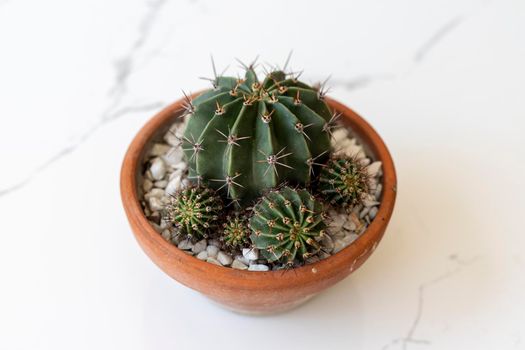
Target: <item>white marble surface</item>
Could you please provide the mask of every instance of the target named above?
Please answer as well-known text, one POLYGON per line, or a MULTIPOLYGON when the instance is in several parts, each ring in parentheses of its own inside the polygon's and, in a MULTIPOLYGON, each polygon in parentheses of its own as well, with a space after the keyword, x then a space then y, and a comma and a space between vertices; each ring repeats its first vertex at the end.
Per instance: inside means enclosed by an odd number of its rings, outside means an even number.
POLYGON ((525 4, 524 0, 336 1, 143 1, 0 0, 0 320, 0 349, 8 349, 334 349, 525 349, 525 234, 522 221, 525 210, 525 4), (393 153, 399 176, 398 205, 385 239, 367 263, 352 276, 303 307, 286 314, 262 318, 249 318, 224 311, 166 276, 147 259, 133 239, 120 204, 118 178, 122 157, 131 138, 155 111, 181 95, 181 90, 195 91, 206 85, 196 77, 211 74, 208 54, 213 53, 219 68, 233 62, 235 56, 247 61, 259 53, 264 61, 281 62, 293 48, 292 68, 305 68, 305 81, 315 81, 331 74, 332 96, 355 108, 379 130, 393 153))

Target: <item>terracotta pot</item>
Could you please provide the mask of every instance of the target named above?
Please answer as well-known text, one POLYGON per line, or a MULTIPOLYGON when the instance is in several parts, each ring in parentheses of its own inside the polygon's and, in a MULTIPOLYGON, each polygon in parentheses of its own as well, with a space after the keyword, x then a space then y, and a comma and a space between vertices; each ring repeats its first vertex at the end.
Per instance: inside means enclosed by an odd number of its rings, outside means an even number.
POLYGON ((266 313, 279 312, 295 307, 318 293, 340 281, 361 266, 376 248, 384 233, 393 211, 396 194, 396 176, 393 161, 384 143, 370 125, 353 111, 335 100, 327 99, 328 104, 333 110, 342 113, 342 121, 350 128, 373 158, 383 162, 383 189, 381 202, 377 215, 364 233, 350 245, 338 253, 321 261, 288 271, 275 271, 263 272, 243 271, 214 265, 197 259, 185 253, 161 237, 148 222, 139 203, 138 188, 140 174, 143 170, 145 153, 153 141, 160 138, 179 115, 183 103, 182 99, 164 109, 155 116, 141 129, 132 142, 125 156, 121 172, 121 195, 125 211, 135 237, 146 254, 167 274, 181 283, 203 294, 226 307, 240 312, 253 313, 266 313))

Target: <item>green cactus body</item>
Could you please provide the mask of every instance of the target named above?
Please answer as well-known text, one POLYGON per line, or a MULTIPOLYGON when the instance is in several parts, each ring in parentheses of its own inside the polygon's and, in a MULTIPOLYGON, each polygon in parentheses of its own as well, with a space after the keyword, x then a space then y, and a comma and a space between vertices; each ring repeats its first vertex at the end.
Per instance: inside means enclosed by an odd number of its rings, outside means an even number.
POLYGON ((183 189, 177 192, 172 196, 171 201, 165 208, 166 215, 166 219, 179 229, 179 234, 187 236, 193 239, 198 239, 205 238, 217 227, 217 223, 223 210, 222 202, 219 196, 211 189, 200 186, 183 189))
POLYGON ((228 217, 225 223, 223 223, 223 231, 221 236, 221 240, 223 241, 226 246, 233 250, 240 249, 248 245, 249 239, 250 231, 248 227, 246 218, 242 216, 236 216, 233 218, 228 217))
POLYGON ((316 254, 320 249, 319 241, 325 233, 325 228, 323 206, 306 190, 302 189, 296 190, 289 187, 285 187, 280 190, 268 192, 253 209, 253 215, 250 219, 251 239, 254 246, 262 251, 263 256, 271 262, 278 261, 290 265, 297 259, 302 261, 316 254))
POLYGON ((353 206, 360 204, 364 197, 369 191, 370 174, 357 158, 342 158, 340 159, 333 159, 329 161, 326 167, 322 169, 319 179, 319 184, 318 189, 332 205, 336 204, 344 207, 353 206))
POLYGON ((189 119, 184 135, 183 146, 190 170, 190 179, 202 181, 235 202, 248 205, 266 189, 275 187, 284 181, 294 184, 309 184, 317 170, 317 164, 323 163, 327 160, 330 147, 329 130, 326 126, 332 116, 321 94, 315 89, 294 79, 286 79, 285 73, 278 71, 270 73, 261 84, 252 68, 248 67, 245 78, 241 80, 229 77, 219 77, 214 80, 214 88, 205 92, 187 104, 189 119))

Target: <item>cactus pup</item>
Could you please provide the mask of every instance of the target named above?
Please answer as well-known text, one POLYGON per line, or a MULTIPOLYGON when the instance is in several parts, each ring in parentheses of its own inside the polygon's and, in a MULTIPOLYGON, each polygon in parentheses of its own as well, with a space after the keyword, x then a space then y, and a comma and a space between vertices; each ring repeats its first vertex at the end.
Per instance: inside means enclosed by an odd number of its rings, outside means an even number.
POLYGON ((365 195, 369 193, 370 185, 370 176, 367 170, 356 157, 349 157, 347 158, 339 158, 333 159, 328 162, 327 166, 322 169, 319 179, 319 192, 333 205, 338 205, 345 207, 360 205, 365 195))
POLYGON ((248 245, 250 232, 247 221, 246 217, 240 215, 236 215, 233 217, 227 217, 226 222, 223 223, 223 230, 220 238, 227 248, 234 250, 239 250, 244 247, 248 245))
POLYGON ((223 208, 222 202, 219 196, 211 189, 200 186, 196 186, 180 190, 171 196, 171 202, 165 207, 165 219, 179 229, 178 233, 194 240, 208 237, 217 227, 223 208))
POLYGON ((321 247, 318 242, 325 233, 324 213, 322 204, 318 201, 305 189, 294 189, 287 186, 279 190, 269 191, 253 209, 253 215, 250 220, 250 226, 252 233, 250 237, 255 247, 261 250, 264 257, 270 262, 281 262, 289 266, 293 265, 294 260, 303 261, 318 253, 321 247))

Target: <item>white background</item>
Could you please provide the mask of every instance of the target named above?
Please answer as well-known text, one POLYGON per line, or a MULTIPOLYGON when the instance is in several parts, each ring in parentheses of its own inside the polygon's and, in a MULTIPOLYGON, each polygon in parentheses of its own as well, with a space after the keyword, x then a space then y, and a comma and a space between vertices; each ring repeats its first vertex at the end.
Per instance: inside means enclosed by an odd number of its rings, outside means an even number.
POLYGON ((525 8, 524 0, 338 1, 133 1, 0 0, 0 349, 478 349, 525 349, 524 199, 525 157, 525 8), (208 55, 213 52, 218 68, 231 64, 230 73, 238 72, 235 56, 247 62, 260 53, 262 62, 283 63, 290 49, 294 50, 291 66, 304 71, 305 82, 315 82, 331 74, 331 95, 355 109, 372 123, 388 144, 398 168, 399 201, 385 238, 369 261, 350 277, 302 307, 282 315, 254 318, 231 314, 167 277, 146 258, 132 237, 120 203, 118 177, 123 154, 135 133, 158 109, 181 96, 181 89, 192 92, 207 86, 196 77, 212 75, 208 55))

